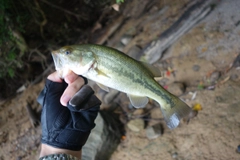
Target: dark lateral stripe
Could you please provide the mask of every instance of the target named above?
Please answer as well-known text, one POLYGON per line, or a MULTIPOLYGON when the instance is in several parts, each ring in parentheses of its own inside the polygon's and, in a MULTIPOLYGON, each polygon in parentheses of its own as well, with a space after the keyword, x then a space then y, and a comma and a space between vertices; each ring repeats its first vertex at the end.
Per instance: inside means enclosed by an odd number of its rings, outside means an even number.
POLYGON ((119 78, 122 77, 125 79, 128 79, 132 81, 128 83, 130 84, 133 83, 137 83, 138 85, 143 86, 146 90, 150 90, 151 91, 155 94, 161 97, 166 100, 166 102, 170 104, 171 108, 172 107, 174 106, 174 102, 171 97, 165 94, 164 95, 165 90, 159 87, 154 84, 150 84, 149 81, 155 81, 153 80, 147 80, 146 76, 147 77, 151 78, 151 77, 142 71, 142 73, 137 74, 137 72, 135 73, 128 70, 134 70, 134 68, 139 72, 141 72, 139 68, 136 67, 138 66, 132 66, 134 65, 129 66, 125 66, 121 68, 119 67, 115 67, 115 64, 114 66, 109 63, 105 63, 104 66, 109 69, 111 69, 114 73, 118 75, 119 78), (144 79, 143 77, 144 75, 144 79))

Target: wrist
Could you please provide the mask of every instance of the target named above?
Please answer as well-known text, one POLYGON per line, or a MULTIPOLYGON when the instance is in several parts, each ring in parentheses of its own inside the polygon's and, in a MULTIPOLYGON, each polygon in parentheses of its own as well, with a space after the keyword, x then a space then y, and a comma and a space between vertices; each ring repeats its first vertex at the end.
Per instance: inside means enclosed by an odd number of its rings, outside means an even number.
POLYGON ((69 149, 56 148, 46 144, 42 144, 41 147, 40 157, 41 157, 53 154, 67 154, 71 155, 80 159, 81 157, 81 150, 79 151, 67 150, 69 149))

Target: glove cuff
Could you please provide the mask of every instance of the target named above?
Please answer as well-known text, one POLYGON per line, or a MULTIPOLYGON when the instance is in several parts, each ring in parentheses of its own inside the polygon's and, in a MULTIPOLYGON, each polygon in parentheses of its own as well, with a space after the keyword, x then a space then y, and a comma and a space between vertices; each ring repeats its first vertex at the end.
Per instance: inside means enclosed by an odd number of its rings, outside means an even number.
POLYGON ((71 150, 76 151, 80 151, 87 140, 91 131, 87 132, 81 132, 74 130, 69 129, 65 129, 61 131, 57 137, 53 138, 42 137, 41 142, 45 144, 47 144, 54 147, 59 148, 71 150))

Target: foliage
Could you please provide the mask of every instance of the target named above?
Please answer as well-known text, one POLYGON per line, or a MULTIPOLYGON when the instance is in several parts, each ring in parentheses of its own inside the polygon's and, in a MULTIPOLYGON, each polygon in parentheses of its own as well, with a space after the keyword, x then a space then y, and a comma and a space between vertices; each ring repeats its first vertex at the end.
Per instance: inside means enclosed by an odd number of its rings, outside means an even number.
MULTIPOLYGON (((51 61, 50 51, 60 46, 70 44, 81 42, 85 43, 93 39, 92 38, 87 31, 92 27, 102 14, 101 14, 106 6, 110 5, 111 0, 75 0, 71 1, 65 0, 61 1, 55 0, 50 1, 46 0, 0 0, 0 86, 1 90, 0 97, 6 97, 16 91, 18 87, 27 81, 31 81, 36 78, 51 61)), ((105 23, 106 19, 103 19, 101 23, 105 23)))
POLYGON ((0 3, 0 78, 5 78, 9 77, 13 78, 15 74, 17 68, 21 67, 22 65, 21 54, 17 54, 20 52, 17 44, 19 40, 18 40, 14 34, 13 30, 19 31, 23 32, 24 20, 25 19, 26 19, 25 15, 27 14, 23 13, 19 13, 14 4, 18 5, 20 4, 13 3, 13 0, 1 0, 0 3))
POLYGON ((116 2, 117 4, 124 3, 124 0, 116 0, 116 2))
POLYGON ((8 53, 9 47, 8 49, 9 43, 9 42, 14 40, 12 33, 10 32, 6 23, 7 23, 7 21, 5 17, 6 15, 6 10, 9 9, 10 4, 9 1, 5 0, 1 0, 3 1, 0 1, 0 22, 0 44, 1 48, 0 53, 1 60, 0 61, 0 78, 4 77, 8 74, 11 77, 15 76, 14 75, 14 69, 9 66, 10 62, 14 57, 15 59, 15 55, 13 50, 9 53, 11 54, 6 54, 7 51, 8 53))

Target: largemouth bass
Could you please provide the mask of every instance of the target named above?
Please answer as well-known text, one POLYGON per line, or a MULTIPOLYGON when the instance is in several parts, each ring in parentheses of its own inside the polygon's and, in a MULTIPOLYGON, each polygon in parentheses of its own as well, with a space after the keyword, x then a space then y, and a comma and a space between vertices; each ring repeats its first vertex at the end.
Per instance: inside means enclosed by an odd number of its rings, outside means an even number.
POLYGON ((134 107, 139 108, 144 107, 148 102, 148 97, 156 101, 160 104, 160 108, 165 120, 168 127, 172 129, 178 126, 180 122, 180 119, 188 115, 191 111, 190 107, 178 98, 167 91, 153 78, 161 76, 159 70, 148 64, 138 61, 115 49, 109 47, 91 44, 83 44, 81 45, 75 45, 67 46, 63 47, 58 50, 52 52, 53 59, 55 64, 56 70, 63 76, 70 70, 77 74, 85 77, 96 82, 101 88, 107 91, 109 90, 108 87, 118 90, 127 94, 129 98, 131 103, 134 107))

